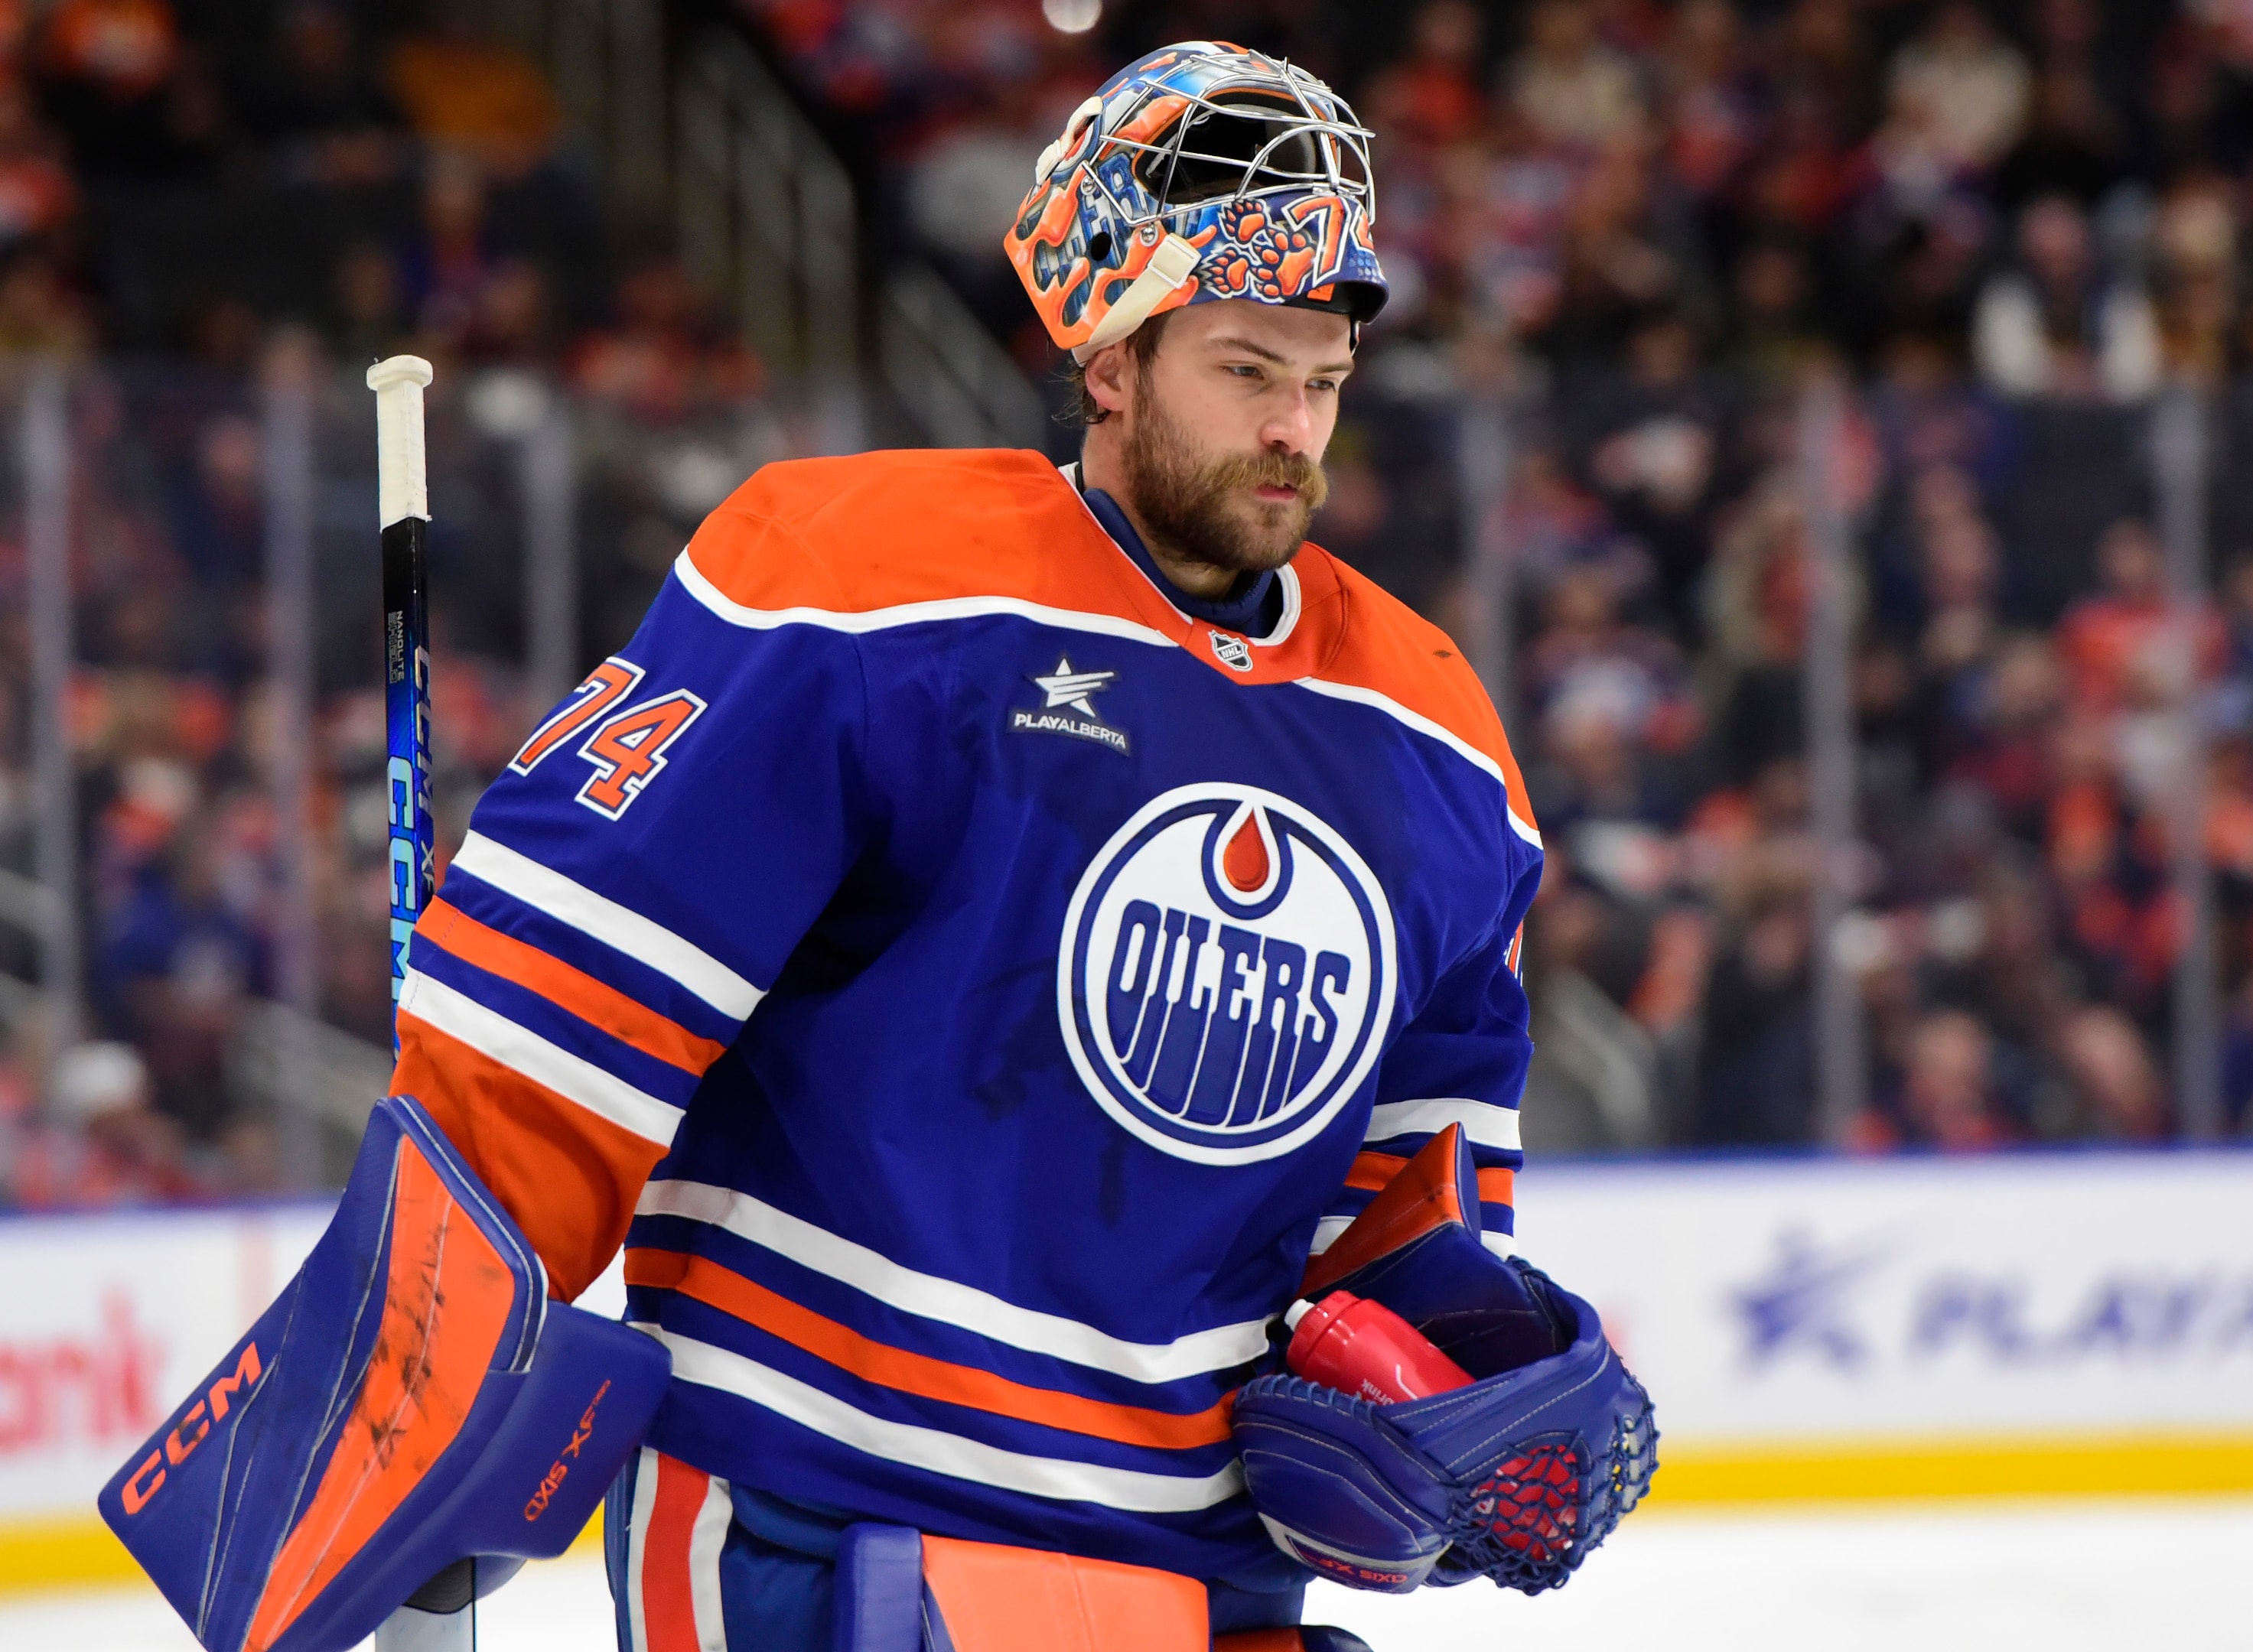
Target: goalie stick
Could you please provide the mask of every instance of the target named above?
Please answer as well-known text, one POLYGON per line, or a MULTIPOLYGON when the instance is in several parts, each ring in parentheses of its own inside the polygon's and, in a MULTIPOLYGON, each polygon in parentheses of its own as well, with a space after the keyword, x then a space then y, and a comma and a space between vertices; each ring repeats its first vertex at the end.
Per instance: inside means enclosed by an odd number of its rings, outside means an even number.
MULTIPOLYGON (((406 975, 413 929, 435 888, 435 833, 430 810, 430 712, 427 584, 428 492, 423 392, 435 378, 431 364, 418 357, 400 354, 370 366, 366 381, 376 396, 380 522, 383 591, 387 821, 389 845, 389 958, 394 1054, 399 1042, 395 1016, 406 975)), ((427 1585, 410 1605, 395 1611, 377 1633, 377 1652, 474 1652, 476 1642, 472 1564, 465 1563, 427 1585)))

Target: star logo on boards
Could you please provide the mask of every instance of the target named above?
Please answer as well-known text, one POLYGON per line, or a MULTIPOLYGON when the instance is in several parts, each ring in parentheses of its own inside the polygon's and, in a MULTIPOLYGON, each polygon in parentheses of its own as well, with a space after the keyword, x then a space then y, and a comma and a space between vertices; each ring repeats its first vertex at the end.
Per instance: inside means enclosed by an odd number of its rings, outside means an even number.
POLYGON ((1099 743, 1124 756, 1132 750, 1128 735, 1104 721, 1092 703, 1092 697, 1112 687, 1119 673, 1113 670, 1076 670, 1068 656, 1060 655, 1052 671, 1027 678, 1043 695, 1043 704, 1038 708, 1012 708, 1006 724, 1011 732, 1055 734, 1099 743))

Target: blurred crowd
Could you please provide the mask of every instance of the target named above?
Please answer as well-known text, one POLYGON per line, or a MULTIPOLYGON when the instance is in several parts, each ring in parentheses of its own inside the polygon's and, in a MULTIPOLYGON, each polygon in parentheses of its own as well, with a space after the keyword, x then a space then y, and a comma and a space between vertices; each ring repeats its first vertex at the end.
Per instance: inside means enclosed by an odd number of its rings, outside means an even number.
MULTIPOLYGON (((752 30, 854 171, 870 262, 924 258, 1052 394, 1056 364, 997 247, 1036 155, 1109 68, 1165 40, 1221 37, 1287 52, 1337 84, 1378 134, 1378 240, 1394 289, 1349 393, 1317 538, 1465 638, 1480 635, 1468 547, 1498 547, 1509 562, 1508 715, 1551 854, 1527 947, 1538 1052, 1524 1126, 1537 1150, 1797 1147, 1817 1140, 1812 833, 1802 687, 1813 565, 1796 455, 1805 392, 1835 386, 1844 408, 1833 462, 1852 547, 1858 819, 1851 917, 1830 942, 1859 990, 1866 1066, 1851 1145, 1872 1152, 2176 1135, 2177 805, 2203 786, 2226 1022, 2218 1063, 2229 1128, 2247 1127, 2253 1061, 2253 11, 2232 0, 2099 6, 2095 0, 1566 0, 1375 7, 1348 0, 740 0, 705 9, 752 30), (2154 409, 2187 390, 2208 415, 2205 595, 2179 602, 2150 459, 2154 409), (1498 504, 1474 520, 1470 479, 1499 473, 1498 504)), ((282 1177, 273 1113, 246 1075, 271 1039, 278 919, 266 532, 268 397, 307 385, 317 406, 318 1016, 366 1050, 386 1042, 383 847, 366 359, 409 348, 440 364, 432 408, 441 835, 446 838, 539 708, 524 679, 525 436, 561 408, 573 420, 582 662, 619 646, 692 526, 744 473, 802 444, 663 240, 607 212, 541 69, 436 4, 426 11, 324 0, 0 0, 0 427, 13 422, 27 352, 72 361, 73 682, 87 1015, 69 1049, 0 980, 0 1199, 39 1204, 256 1192, 282 1177)), ((35 979, 24 553, 0 534, 0 978, 35 979)))
POLYGON ((2228 1022, 2221 1076, 2232 1129, 2253 1097, 2253 10, 2229 0, 2129 5, 2088 0, 1562 0, 1393 7, 1238 0, 1029 5, 996 0, 739 0, 889 191, 889 229, 944 268, 1029 368, 1050 364, 994 242, 1040 147, 1112 66, 1168 39, 1228 38, 1291 56, 1346 92, 1376 136, 1378 240, 1394 293, 1349 394, 1321 539, 1457 632, 1471 635, 1463 550, 1482 526, 1510 563, 1510 722, 1551 853, 1527 952, 1539 1052, 1525 1110, 1529 1144, 1576 1150, 1806 1145, 1818 1137, 1809 782, 1801 704, 1811 566, 1795 430, 1810 385, 1845 387, 1838 453, 1857 571, 1852 683, 1859 805, 1852 916, 1831 943, 1859 986, 1867 1070, 1851 1141, 1866 1151, 2168 1137, 2179 1131, 2169 1036, 2184 917, 2173 874, 2174 800, 2203 778, 2228 1022), (2185 388, 2208 410, 2208 597, 2174 601, 2150 456, 2152 408, 2185 388), (1463 408, 1482 403, 1507 415, 1509 484, 1495 521, 1463 521, 1463 408))
POLYGON ((409 350, 437 364, 430 417, 438 804, 448 844, 541 707, 525 677, 526 436, 550 416, 570 420, 581 660, 622 646, 694 524, 750 471, 792 439, 762 397, 762 370, 646 228, 608 216, 539 66, 462 24, 463 7, 353 6, 342 0, 57 0, 47 5, 0 3, 0 1207, 255 1194, 286 1181, 273 1097, 280 911, 268 576, 269 399, 293 387, 310 396, 315 423, 315 1013, 365 1053, 387 1050, 386 837, 371 408, 359 374, 370 359, 409 350), (38 978, 29 644, 17 424, 33 360, 66 370, 74 652, 68 710, 76 769, 85 1007, 72 1042, 19 984, 38 978))

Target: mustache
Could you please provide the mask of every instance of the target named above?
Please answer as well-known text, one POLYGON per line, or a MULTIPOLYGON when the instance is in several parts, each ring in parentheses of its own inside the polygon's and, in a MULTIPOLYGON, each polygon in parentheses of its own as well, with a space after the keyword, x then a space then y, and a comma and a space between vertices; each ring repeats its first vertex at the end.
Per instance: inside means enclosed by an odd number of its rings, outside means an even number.
POLYGON ((1287 454, 1270 451, 1254 455, 1232 455, 1213 461, 1203 477, 1208 489, 1214 493, 1260 486, 1287 487, 1299 496, 1301 505, 1309 512, 1319 509, 1325 501, 1329 489, 1327 477, 1320 464, 1304 454, 1287 454))

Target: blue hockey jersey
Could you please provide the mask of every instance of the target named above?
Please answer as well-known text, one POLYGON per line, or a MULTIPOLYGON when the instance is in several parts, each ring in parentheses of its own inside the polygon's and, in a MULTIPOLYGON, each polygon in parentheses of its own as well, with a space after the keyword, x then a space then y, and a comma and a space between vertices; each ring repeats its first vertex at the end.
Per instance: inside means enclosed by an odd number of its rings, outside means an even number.
POLYGON ((568 1299, 626 1244, 631 1312, 672 1349, 676 1377, 650 1443, 728 1481, 923 1530, 1227 1577, 1273 1554, 1240 1488, 1227 1411, 1308 1259, 1432 1133, 1460 1122, 1475 1147, 1489 1242, 1506 1247, 1528 1035, 1516 952, 1541 861, 1521 784, 1489 701, 1446 637, 1312 545, 1284 572, 1281 619, 1257 638, 1184 614, 1103 530, 1068 478, 1029 452, 903 452, 770 465, 713 514, 680 558, 638 633, 540 728, 487 795, 412 944, 395 1090, 419 1096, 520 1223, 568 1299))

